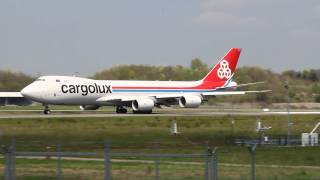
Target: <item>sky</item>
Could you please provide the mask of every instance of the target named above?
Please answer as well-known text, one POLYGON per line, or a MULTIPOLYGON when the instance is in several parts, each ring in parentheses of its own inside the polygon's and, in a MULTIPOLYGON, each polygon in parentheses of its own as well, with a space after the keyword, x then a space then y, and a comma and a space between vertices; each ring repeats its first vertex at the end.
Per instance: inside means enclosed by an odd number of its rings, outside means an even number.
POLYGON ((0 69, 24 72, 31 75, 72 75, 89 76, 98 71, 120 64, 179 65, 189 66, 192 59, 198 57, 211 66, 232 47, 239 47, 243 49, 238 66, 258 66, 278 72, 290 69, 299 70, 314 68, 320 68, 320 60, 318 56, 320 51, 320 0, 314 0, 184 0, 23 0, 0 0, 0 69))

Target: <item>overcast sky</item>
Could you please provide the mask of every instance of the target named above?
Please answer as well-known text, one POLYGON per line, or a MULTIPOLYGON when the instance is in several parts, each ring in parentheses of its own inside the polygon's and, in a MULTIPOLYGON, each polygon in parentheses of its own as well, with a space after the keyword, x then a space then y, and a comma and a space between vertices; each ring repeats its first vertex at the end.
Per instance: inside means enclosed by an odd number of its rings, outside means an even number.
POLYGON ((203 59, 206 63, 213 65, 230 47, 241 47, 243 49, 239 66, 261 66, 277 72, 289 69, 299 70, 313 68, 320 68, 320 0, 314 0, 213 0, 49 0, 0 0, 0 69, 7 69, 24 72, 32 75, 41 74, 61 74, 70 75, 76 72, 83 76, 91 75, 95 72, 118 64, 189 65, 191 60, 196 57, 203 59))

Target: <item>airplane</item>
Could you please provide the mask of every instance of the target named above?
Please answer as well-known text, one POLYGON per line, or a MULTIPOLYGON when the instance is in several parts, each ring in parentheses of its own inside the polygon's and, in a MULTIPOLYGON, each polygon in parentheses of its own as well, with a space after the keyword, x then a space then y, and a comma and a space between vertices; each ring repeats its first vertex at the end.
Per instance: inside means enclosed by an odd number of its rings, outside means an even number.
POLYGON ((80 110, 95 110, 102 106, 116 106, 116 113, 127 113, 127 107, 131 107, 134 113, 151 113, 155 107, 178 105, 182 108, 197 108, 210 97, 225 95, 242 95, 248 93, 259 93, 268 92, 268 90, 260 91, 236 91, 238 87, 246 86, 256 84, 261 82, 242 84, 238 85, 232 78, 234 76, 239 57, 241 53, 241 48, 231 48, 208 73, 203 79, 196 81, 150 81, 116 80, 97 80, 86 78, 71 76, 44 76, 40 77, 19 92, 0 92, 0 98, 15 98, 16 101, 20 98, 22 102, 36 101, 44 105, 43 114, 50 114, 49 105, 80 105, 80 110))

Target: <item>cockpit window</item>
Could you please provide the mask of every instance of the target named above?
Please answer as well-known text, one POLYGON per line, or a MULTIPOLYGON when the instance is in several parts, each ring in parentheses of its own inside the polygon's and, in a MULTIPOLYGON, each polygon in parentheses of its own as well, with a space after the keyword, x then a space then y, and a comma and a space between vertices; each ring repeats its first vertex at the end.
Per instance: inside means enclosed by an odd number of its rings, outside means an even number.
POLYGON ((45 79, 38 78, 36 81, 45 81, 45 79))

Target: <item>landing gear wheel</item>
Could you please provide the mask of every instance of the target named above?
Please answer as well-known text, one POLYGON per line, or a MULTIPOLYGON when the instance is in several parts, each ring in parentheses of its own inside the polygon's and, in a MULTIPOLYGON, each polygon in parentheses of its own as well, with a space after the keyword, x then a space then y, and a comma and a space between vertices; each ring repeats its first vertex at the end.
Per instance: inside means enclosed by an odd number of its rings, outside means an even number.
POLYGON ((43 110, 43 114, 47 115, 52 113, 51 112, 51 111, 48 106, 45 106, 45 109, 43 110))
POLYGON ((51 110, 45 110, 42 112, 46 115, 51 114, 51 110))
POLYGON ((127 109, 126 109, 121 106, 117 106, 116 111, 116 113, 122 113, 123 114, 127 113, 127 109))

